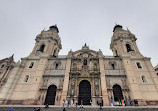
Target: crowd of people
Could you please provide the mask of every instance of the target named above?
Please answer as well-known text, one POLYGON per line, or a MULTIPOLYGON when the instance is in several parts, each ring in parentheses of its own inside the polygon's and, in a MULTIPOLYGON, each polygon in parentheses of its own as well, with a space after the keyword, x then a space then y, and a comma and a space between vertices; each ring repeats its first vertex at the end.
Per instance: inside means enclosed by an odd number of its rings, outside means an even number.
MULTIPOLYGON (((132 100, 128 100, 127 98, 127 100, 123 99, 122 100, 120 99, 119 101, 115 102, 115 106, 134 106, 132 105, 137 106, 138 106, 138 100, 134 99, 132 102, 132 100)), ((113 105, 114 107, 114 102, 112 98, 110 101, 112 107, 113 105)))
MULTIPOLYGON (((121 100, 115 102, 115 103, 114 105, 114 101, 112 98, 110 101, 112 108, 115 104, 115 106, 134 106, 132 105, 137 106, 138 106, 138 100, 136 100, 136 99, 132 101, 133 100, 129 100, 121 99, 123 100, 119 99, 121 100)), ((63 111, 66 111, 65 107, 71 107, 69 106, 74 107, 78 108, 76 107, 78 107, 78 103, 76 102, 75 104, 73 100, 69 101, 71 100, 63 100, 63 105, 62 103, 63 109, 63 111)), ((96 104, 101 107, 99 108, 102 109, 103 105, 103 100, 102 98, 99 102, 98 100, 96 104)), ((83 107, 83 102, 81 99, 81 104, 79 106, 81 110, 83 107)), ((40 108, 36 109, 35 107, 33 111, 40 111, 40 108)), ((90 104, 92 107, 93 103, 92 100, 90 100, 90 104)), ((49 108, 49 105, 47 104, 46 103, 45 108, 49 108)))

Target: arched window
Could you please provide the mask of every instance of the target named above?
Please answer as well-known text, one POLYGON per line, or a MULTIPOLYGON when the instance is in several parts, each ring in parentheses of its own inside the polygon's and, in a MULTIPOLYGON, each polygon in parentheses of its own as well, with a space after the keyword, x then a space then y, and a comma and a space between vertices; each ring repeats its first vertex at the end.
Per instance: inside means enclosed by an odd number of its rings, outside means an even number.
POLYGON ((23 78, 25 79, 22 81, 27 83, 29 79, 29 75, 27 75, 23 78))
POLYGON ((56 57, 56 48, 53 53, 53 57, 56 57))
POLYGON ((132 50, 131 45, 130 44, 126 44, 126 46, 127 52, 133 51, 132 50))
POLYGON ((87 65, 87 60, 84 60, 84 61, 83 65, 87 65))
POLYGON ((144 83, 148 83, 147 79, 143 74, 141 77, 142 82, 144 83))
POLYGON ((42 52, 44 52, 45 45, 43 43, 40 47, 39 51, 42 52))
POLYGON ((61 61, 58 60, 54 62, 53 65, 53 69, 61 69, 61 61))
POLYGON ((57 62, 55 65, 55 69, 58 69, 59 64, 57 62))
POLYGON ((110 68, 110 69, 115 70, 116 68, 116 62, 109 62, 110 68))
POLYGON ((115 50, 115 53, 117 57, 118 55, 117 50, 115 50))

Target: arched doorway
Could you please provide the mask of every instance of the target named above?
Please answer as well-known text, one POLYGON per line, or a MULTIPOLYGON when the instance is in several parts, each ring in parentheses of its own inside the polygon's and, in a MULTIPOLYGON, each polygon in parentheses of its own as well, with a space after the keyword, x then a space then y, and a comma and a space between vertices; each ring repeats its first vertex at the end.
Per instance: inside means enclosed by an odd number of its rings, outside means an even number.
POLYGON ((120 85, 117 85, 117 84, 113 86, 113 89, 114 101, 118 101, 123 99, 122 89, 121 89, 120 85))
POLYGON ((55 104, 55 100, 57 87, 54 85, 50 85, 48 88, 46 97, 44 105, 45 104, 46 106, 46 104, 50 105, 54 105, 55 104))
POLYGON ((83 104, 84 105, 90 105, 91 95, 91 87, 90 82, 86 80, 82 80, 79 85, 79 92, 78 103, 80 106, 81 103, 81 99, 83 104))

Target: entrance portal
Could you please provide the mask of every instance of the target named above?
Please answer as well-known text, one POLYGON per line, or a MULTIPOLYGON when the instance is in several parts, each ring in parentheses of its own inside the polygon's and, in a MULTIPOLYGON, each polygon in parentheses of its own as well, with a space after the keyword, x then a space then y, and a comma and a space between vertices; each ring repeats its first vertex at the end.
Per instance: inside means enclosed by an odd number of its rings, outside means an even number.
POLYGON ((123 97, 122 90, 120 86, 116 84, 116 85, 113 86, 113 91, 114 97, 114 101, 118 101, 123 99, 123 97))
POLYGON ((46 104, 50 105, 54 105, 55 104, 55 100, 57 87, 54 85, 50 85, 48 88, 46 97, 44 105, 45 104, 46 106, 46 104))
POLYGON ((85 80, 84 80, 80 82, 79 87, 79 91, 78 104, 81 105, 81 100, 82 102, 82 104, 85 105, 90 105, 91 95, 91 86, 89 81, 85 80))

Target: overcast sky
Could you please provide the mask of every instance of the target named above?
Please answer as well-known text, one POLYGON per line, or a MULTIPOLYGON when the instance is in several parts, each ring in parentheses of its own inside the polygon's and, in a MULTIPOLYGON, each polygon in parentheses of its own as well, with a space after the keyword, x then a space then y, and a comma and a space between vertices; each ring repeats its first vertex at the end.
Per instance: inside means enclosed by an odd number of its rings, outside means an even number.
POLYGON ((51 25, 57 24, 59 30, 59 34, 61 38, 62 46, 62 50, 60 51, 60 55, 66 55, 71 48, 74 51, 81 49, 86 42, 90 49, 98 51, 100 48, 105 55, 112 55, 112 51, 110 49, 110 45, 113 28, 115 25, 115 23, 122 25, 125 30, 128 27, 131 32, 135 34, 138 39, 137 44, 140 51, 144 56, 151 57, 151 61, 154 67, 158 62, 158 0, 24 0, 0 0, 0 59, 8 57, 14 54, 15 61, 20 60, 20 58, 28 56, 31 52, 33 48, 35 43, 35 39, 36 35, 40 33, 45 27, 46 31, 51 25))

